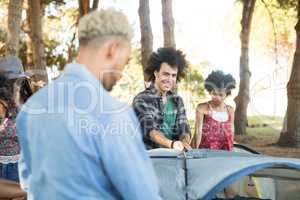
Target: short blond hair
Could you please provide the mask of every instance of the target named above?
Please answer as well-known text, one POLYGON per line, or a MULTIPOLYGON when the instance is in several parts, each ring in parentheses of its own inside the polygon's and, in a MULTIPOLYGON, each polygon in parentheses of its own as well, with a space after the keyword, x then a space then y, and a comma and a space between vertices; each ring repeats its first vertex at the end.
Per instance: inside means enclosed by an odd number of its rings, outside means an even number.
POLYGON ((99 11, 94 11, 84 16, 80 19, 78 28, 79 44, 83 45, 87 44, 96 39, 99 40, 112 36, 116 36, 121 37, 129 41, 133 38, 133 31, 131 26, 126 16, 121 12, 111 8, 106 10, 102 9, 99 11))

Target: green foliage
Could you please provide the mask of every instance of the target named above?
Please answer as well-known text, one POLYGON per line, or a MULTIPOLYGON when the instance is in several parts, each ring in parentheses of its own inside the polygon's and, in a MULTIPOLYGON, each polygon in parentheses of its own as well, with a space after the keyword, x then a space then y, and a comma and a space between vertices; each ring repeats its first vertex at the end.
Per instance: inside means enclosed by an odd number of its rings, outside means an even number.
POLYGON ((186 77, 181 81, 178 88, 178 92, 181 97, 182 95, 185 105, 186 111, 189 112, 193 112, 187 114, 193 114, 197 106, 203 99, 205 95, 204 88, 204 79, 202 75, 201 69, 205 68, 205 63, 197 65, 190 65, 186 73, 186 77))
POLYGON ((7 33, 4 29, 0 28, 0 41, 1 43, 5 43, 7 35, 7 33))
POLYGON ((296 9, 298 5, 296 4, 298 4, 297 0, 277 0, 278 3, 281 8, 287 9, 294 8, 296 11, 296 9))
POLYGON ((46 65, 50 67, 53 66, 57 66, 58 68, 62 68, 66 65, 67 61, 67 58, 64 57, 63 54, 56 52, 56 48, 61 44, 57 41, 52 39, 47 38, 44 40, 45 46, 45 51, 46 65))
MULTIPOLYGON (((75 54, 76 44, 70 44, 72 39, 72 33, 76 33, 76 24, 78 13, 77 8, 64 7, 64 3, 67 1, 59 0, 45 0, 44 2, 47 6, 45 10, 43 21, 43 32, 44 48, 46 64, 49 68, 55 66, 61 69, 64 67, 68 59, 69 52, 73 55, 75 54), (69 26, 65 26, 66 23, 69 26)), ((27 45, 26 41, 28 37, 23 31, 20 36, 20 45, 19 56, 22 61, 24 66, 28 65, 27 64, 27 45)), ((0 25, 0 56, 5 56, 5 45, 7 33, 6 30, 6 22, 0 25)), ((7 5, 1 2, 0 7, 0 11, 6 12, 7 5)))
POLYGON ((130 63, 126 66, 121 79, 113 89, 112 94, 120 99, 124 102, 131 104, 134 97, 145 88, 144 82, 143 71, 142 67, 140 63, 141 54, 140 53, 140 49, 134 49, 132 53, 132 57, 130 63))
POLYGON ((74 35, 76 32, 76 26, 78 15, 78 9, 76 8, 65 7, 62 5, 55 10, 51 9, 50 8, 45 17, 44 24, 44 32, 45 52, 45 56, 47 60, 46 62, 49 67, 53 66, 57 66, 61 70, 63 69, 67 61, 72 60, 75 56, 77 52, 77 40, 75 40, 74 35))
POLYGON ((0 2, 0 6, 3 7, 5 6, 6 8, 9 2, 9 0, 1 0, 0 2))
POLYGON ((271 0, 265 1, 267 5, 258 4, 257 14, 255 19, 256 21, 260 20, 261 15, 268 16, 267 20, 265 23, 264 29, 259 29, 263 32, 258 31, 256 37, 262 37, 264 31, 268 30, 269 37, 265 40, 267 49, 269 47, 269 52, 266 50, 267 53, 271 55, 275 53, 275 46, 277 49, 277 56, 285 57, 287 60, 291 60, 293 55, 293 51, 295 47, 295 32, 294 27, 297 21, 297 14, 294 7, 283 9, 280 6, 277 1, 271 0), (274 24, 272 26, 272 19, 274 24), (269 14, 267 9, 269 9, 269 14))
POLYGON ((181 83, 181 89, 184 89, 189 91, 193 94, 200 97, 204 95, 204 91, 203 82, 204 80, 202 75, 200 71, 195 67, 190 67, 188 70, 184 79, 181 83))
POLYGON ((5 30, 0 27, 0 56, 5 54, 5 45, 7 34, 5 30))
MULTIPOLYGON (((296 37, 294 28, 297 22, 297 13, 294 7, 287 7, 283 9, 277 0, 257 0, 252 21, 251 29, 250 44, 251 49, 255 49, 255 53, 263 55, 274 59, 274 64, 276 59, 282 62, 280 64, 284 66, 290 66, 291 64, 295 47, 295 39, 296 37)), ((242 15, 242 4, 239 2, 233 10, 234 11, 239 10, 239 12, 232 12, 224 21, 224 26, 225 32, 232 41, 239 45, 237 38, 241 28, 240 24, 242 15)))

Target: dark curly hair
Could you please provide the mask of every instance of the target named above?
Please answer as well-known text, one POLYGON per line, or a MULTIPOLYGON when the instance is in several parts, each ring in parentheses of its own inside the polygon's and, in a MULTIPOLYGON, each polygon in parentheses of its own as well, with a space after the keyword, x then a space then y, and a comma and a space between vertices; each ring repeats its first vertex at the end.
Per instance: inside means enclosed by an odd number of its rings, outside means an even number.
POLYGON ((6 117, 13 118, 15 118, 17 113, 17 110, 14 97, 14 81, 8 78, 4 73, 0 72, 0 100, 6 103, 7 106, 6 111, 6 117))
POLYGON ((155 80, 154 71, 159 71, 162 63, 164 63, 164 62, 168 64, 172 67, 174 67, 178 68, 177 81, 180 81, 185 75, 185 70, 188 65, 188 63, 186 59, 185 60, 185 56, 181 50, 176 50, 175 48, 169 47, 163 47, 165 48, 160 48, 155 52, 151 54, 147 64, 147 66, 144 71, 149 77, 150 82, 155 80))
POLYGON ((236 86, 236 82, 232 75, 230 74, 226 74, 222 71, 221 70, 217 70, 212 72, 211 72, 206 79, 204 83, 205 89, 209 92, 211 92, 215 90, 226 90, 226 94, 227 96, 231 94, 231 90, 235 88, 236 86))

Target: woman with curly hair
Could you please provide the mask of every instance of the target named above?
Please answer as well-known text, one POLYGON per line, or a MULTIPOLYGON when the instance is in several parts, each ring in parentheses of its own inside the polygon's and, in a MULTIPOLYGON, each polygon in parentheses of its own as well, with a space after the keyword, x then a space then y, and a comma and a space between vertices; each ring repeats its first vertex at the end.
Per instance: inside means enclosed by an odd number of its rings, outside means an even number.
POLYGON ((208 76, 205 81, 205 88, 209 93, 211 97, 211 100, 207 102, 201 103, 197 106, 196 113, 195 132, 192 143, 192 148, 200 148, 213 149, 226 150, 231 151, 233 148, 233 138, 234 136, 233 131, 234 113, 234 109, 230 106, 225 104, 225 99, 231 94, 231 90, 235 88, 236 82, 232 75, 228 74, 218 70, 219 71, 214 71, 210 74, 208 76))

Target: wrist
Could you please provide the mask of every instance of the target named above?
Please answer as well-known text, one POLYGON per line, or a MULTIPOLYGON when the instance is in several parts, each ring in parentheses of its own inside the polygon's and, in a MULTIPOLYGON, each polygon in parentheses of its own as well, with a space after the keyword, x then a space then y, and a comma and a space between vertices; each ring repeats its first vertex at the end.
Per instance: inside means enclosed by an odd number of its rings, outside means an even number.
POLYGON ((170 146, 171 149, 175 148, 174 147, 174 143, 177 141, 173 140, 172 139, 170 146))

